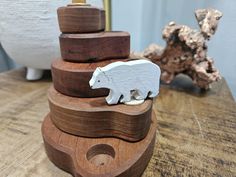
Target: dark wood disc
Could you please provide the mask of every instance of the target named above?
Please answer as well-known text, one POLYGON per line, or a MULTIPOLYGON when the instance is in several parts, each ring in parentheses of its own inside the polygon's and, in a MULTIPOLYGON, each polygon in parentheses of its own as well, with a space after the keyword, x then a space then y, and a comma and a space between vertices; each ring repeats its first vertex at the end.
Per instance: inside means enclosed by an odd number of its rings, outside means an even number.
POLYGON ((105 29, 105 10, 90 6, 68 6, 66 7, 60 7, 58 10, 58 20, 61 32, 64 33, 88 33, 93 32, 104 31, 105 29))
POLYGON ((104 60, 109 59, 115 59, 128 58, 130 54, 130 34, 126 32, 102 32, 98 33, 76 34, 62 34, 60 37, 60 41, 61 55, 64 60, 75 62, 92 62, 104 60))
POLYGON ((92 77, 93 73, 97 67, 102 67, 118 60, 109 60, 93 63, 73 63, 62 60, 58 59, 60 60, 54 60, 52 64, 52 72, 53 82, 55 89, 59 91, 61 93, 69 96, 87 98, 94 97, 107 96, 109 92, 109 90, 105 89, 98 89, 94 90, 90 88, 89 83, 89 82, 92 77))
POLYGON ((135 106, 129 106, 122 104, 115 105, 111 106, 106 103, 105 97, 93 98, 78 98, 66 96, 58 92, 52 87, 48 90, 48 96, 49 104, 51 112, 51 118, 55 125, 60 129, 68 133, 80 136, 87 137, 114 137, 121 138, 128 141, 138 141, 144 138, 147 134, 149 130, 151 122, 151 116, 153 100, 146 100, 143 104, 135 106))
POLYGON ((52 122, 49 115, 46 117, 42 126, 42 133, 44 141, 46 152, 49 158, 55 165, 64 170, 70 173, 75 177, 82 177, 80 176, 89 177, 137 177, 142 175, 148 164, 152 156, 154 148, 156 136, 156 118, 153 112, 152 119, 152 123, 149 131, 146 137, 141 141, 134 143, 132 143, 115 138, 100 138, 96 139, 90 138, 84 138, 76 136, 71 135, 64 132, 57 128, 52 122))

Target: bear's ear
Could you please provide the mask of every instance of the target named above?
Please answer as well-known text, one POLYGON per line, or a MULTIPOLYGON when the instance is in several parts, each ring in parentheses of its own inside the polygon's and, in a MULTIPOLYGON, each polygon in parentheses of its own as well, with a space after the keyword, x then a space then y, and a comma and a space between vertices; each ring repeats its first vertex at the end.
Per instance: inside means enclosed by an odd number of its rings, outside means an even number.
POLYGON ((100 73, 101 72, 101 68, 99 66, 97 69, 96 67, 95 73, 100 73))

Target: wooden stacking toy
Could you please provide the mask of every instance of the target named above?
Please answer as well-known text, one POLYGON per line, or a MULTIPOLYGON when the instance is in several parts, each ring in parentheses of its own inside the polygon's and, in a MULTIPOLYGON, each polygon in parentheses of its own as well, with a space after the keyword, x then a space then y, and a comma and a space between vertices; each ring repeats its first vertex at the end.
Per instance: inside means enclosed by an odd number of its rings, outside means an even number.
POLYGON ((152 98, 158 94, 160 72, 159 67, 147 60, 133 60, 129 58, 130 50, 130 35, 126 32, 105 32, 105 14, 104 10, 88 5, 84 0, 74 0, 72 4, 58 9, 58 17, 60 29, 62 33, 60 36, 60 43, 62 59, 55 60, 52 64, 52 69, 53 85, 48 92, 48 97, 50 112, 46 117, 42 125, 42 134, 46 152, 50 160, 58 167, 70 173, 76 177, 136 177, 141 176, 151 159, 155 143, 156 135, 156 118, 152 108, 153 102, 152 98))

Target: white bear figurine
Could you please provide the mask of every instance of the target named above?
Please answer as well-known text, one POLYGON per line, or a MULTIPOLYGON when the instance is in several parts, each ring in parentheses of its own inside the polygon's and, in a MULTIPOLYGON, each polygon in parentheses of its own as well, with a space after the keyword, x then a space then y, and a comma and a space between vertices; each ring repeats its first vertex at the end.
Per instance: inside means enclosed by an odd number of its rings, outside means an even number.
POLYGON ((102 68, 97 68, 94 73, 89 83, 91 88, 94 89, 102 88, 106 88, 110 89, 110 93, 106 100, 109 105, 118 104, 119 102, 128 104, 133 101, 137 100, 141 100, 141 104, 147 97, 151 98, 155 97, 159 94, 160 76, 161 72, 159 66, 155 64, 150 61, 143 59, 135 60, 127 62, 118 62, 112 63, 102 68))

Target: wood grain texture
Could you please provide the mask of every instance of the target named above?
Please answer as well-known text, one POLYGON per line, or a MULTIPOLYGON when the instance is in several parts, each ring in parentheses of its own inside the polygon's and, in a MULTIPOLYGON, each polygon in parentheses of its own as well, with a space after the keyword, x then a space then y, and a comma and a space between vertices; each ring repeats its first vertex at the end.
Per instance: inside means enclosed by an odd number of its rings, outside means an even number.
POLYGON ((64 133, 54 126, 49 116, 47 116, 42 126, 42 133, 45 144, 45 148, 48 156, 51 161, 60 168, 73 174, 73 176, 78 177, 82 176, 85 177, 137 177, 141 175, 147 166, 152 156, 155 143, 156 131, 156 118, 153 112, 153 122, 151 126, 150 130, 146 138, 141 141, 134 143, 130 143, 119 139, 113 138, 98 138, 100 139, 83 138, 64 133))
POLYGON ((230 92, 226 91, 228 88, 225 84, 224 80, 214 84, 209 92, 205 92, 193 85, 189 78, 185 77, 179 77, 173 82, 171 86, 163 86, 161 90, 159 98, 154 105, 154 109, 157 115, 158 123, 158 129, 157 142, 153 160, 151 162, 147 171, 146 176, 203 176, 213 176, 231 177, 236 176, 236 158, 234 158, 236 154, 236 105, 230 92))
POLYGON ((68 6, 66 7, 60 7, 57 12, 58 14, 58 20, 60 29, 62 33, 88 33, 93 32, 104 31, 105 29, 105 10, 90 6, 68 6))
POLYGON ((144 138, 147 134, 149 130, 151 122, 151 116, 153 100, 149 100, 145 101, 142 105, 135 106, 117 105, 111 106, 107 105, 104 97, 94 98, 79 98, 69 97, 61 94, 51 87, 48 92, 48 96, 49 104, 51 112, 51 118, 55 125, 62 130, 68 133, 80 136, 87 137, 116 137, 121 138, 128 141, 138 141, 144 138))
MULTIPOLYGON (((236 105, 230 92, 229 88, 224 80, 214 84, 211 91, 204 93, 192 85, 190 80, 180 76, 170 87, 162 85, 159 97, 154 106, 154 110, 157 114, 157 122, 158 129, 156 142, 153 156, 142 177, 156 177, 160 176, 171 177, 181 176, 185 177, 194 176, 213 176, 232 177, 236 176, 236 159, 234 158, 236 153, 236 118, 236 105), (201 126, 203 137, 200 133, 198 124, 194 116, 195 113, 201 126), (192 108, 189 101, 192 100, 192 108)), ((58 168, 50 162, 45 153, 40 127, 44 118, 49 111, 46 93, 51 83, 49 76, 38 82, 27 82, 24 78, 25 74, 24 70, 15 70, 10 72, 0 74, 0 158, 0 174, 4 177, 42 177, 71 177, 71 175, 58 168)))
POLYGON ((75 62, 93 62, 108 59, 115 59, 128 58, 130 54, 130 34, 126 32, 102 32, 98 33, 76 34, 63 34, 59 37, 60 41, 60 43, 61 55, 64 60, 75 62))
POLYGON ((54 86, 56 90, 65 95, 76 97, 86 98, 95 97, 106 96, 110 93, 108 89, 101 89, 95 90, 91 89, 89 85, 89 81, 92 77, 93 73, 97 67, 101 67, 118 60, 109 60, 93 63, 72 63, 60 59, 52 61, 52 66, 51 66, 53 81, 54 86))

